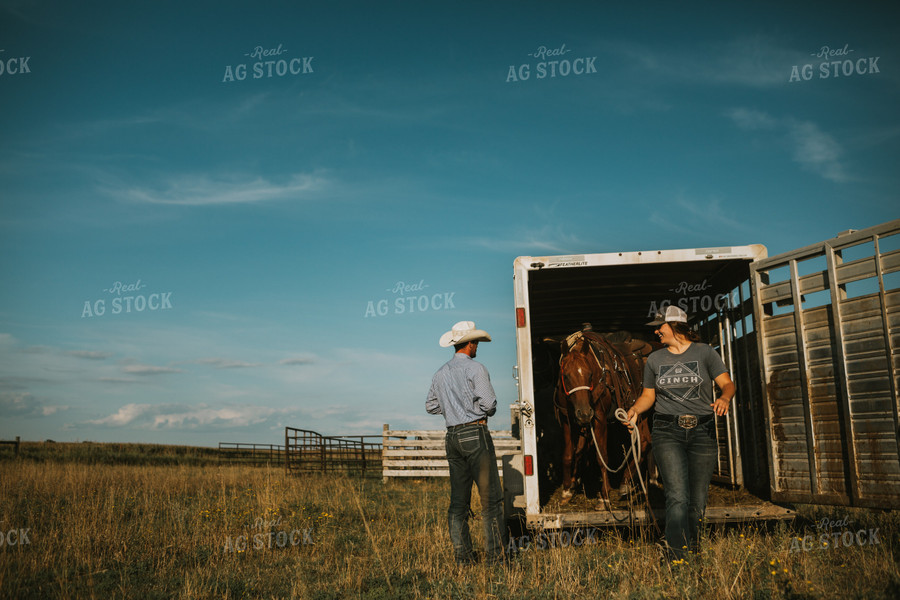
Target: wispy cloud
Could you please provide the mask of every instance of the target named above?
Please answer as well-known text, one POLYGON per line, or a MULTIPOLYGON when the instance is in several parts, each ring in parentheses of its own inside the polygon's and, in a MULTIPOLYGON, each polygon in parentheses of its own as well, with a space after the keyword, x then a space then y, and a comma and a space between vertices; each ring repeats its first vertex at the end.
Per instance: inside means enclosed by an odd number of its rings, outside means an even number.
POLYGON ((576 237, 572 236, 569 243, 545 237, 536 232, 531 232, 522 236, 502 238, 489 236, 485 237, 470 238, 469 243, 483 248, 490 251, 517 254, 531 254, 540 255, 563 254, 570 252, 572 248, 580 247, 576 237))
POLYGON ((304 356, 300 357, 294 357, 281 360, 278 364, 285 366, 303 366, 310 365, 315 363, 315 359, 310 356, 304 356))
POLYGON ((680 82, 737 85, 759 88, 782 85, 789 80, 791 65, 807 58, 807 53, 785 46, 778 39, 763 35, 743 35, 731 39, 710 42, 705 44, 694 41, 681 47, 668 45, 664 50, 631 42, 610 42, 608 52, 624 56, 628 64, 645 75, 650 72, 655 81, 675 81, 680 82))
POLYGON ((554 254, 563 254, 586 247, 586 242, 575 232, 581 228, 579 224, 560 224, 555 214, 555 204, 548 207, 534 207, 534 223, 544 223, 539 226, 519 225, 494 234, 469 237, 467 243, 492 251, 518 255, 533 254, 537 255, 554 254))
POLYGON ((183 175, 169 178, 156 187, 144 186, 106 186, 104 193, 123 200, 140 203, 188 206, 204 206, 246 204, 277 201, 306 201, 329 186, 328 178, 319 172, 314 174, 294 174, 285 183, 278 183, 259 177, 245 178, 233 177, 216 179, 205 175, 183 175))
POLYGON ((6 389, 0 389, 0 416, 7 417, 22 417, 31 418, 49 416, 62 411, 68 410, 69 406, 49 404, 43 400, 26 391, 6 389))
POLYGON ((843 161, 843 147, 834 137, 821 129, 816 123, 796 119, 792 117, 778 118, 761 111, 745 108, 737 108, 729 111, 727 115, 739 129, 750 132, 769 132, 781 138, 783 144, 790 149, 793 160, 807 170, 834 182, 845 182, 849 180, 843 161))
POLYGON ((778 120, 764 112, 752 109, 744 108, 737 108, 730 111, 728 115, 739 128, 747 131, 770 130, 775 129, 778 124, 778 120))
POLYGON ((97 381, 102 383, 117 384, 130 384, 143 383, 139 379, 119 377, 98 377, 97 381))
POLYGON ((86 424, 111 427, 129 427, 141 429, 194 429, 207 427, 220 428, 241 427, 263 423, 274 416, 287 414, 291 410, 252 406, 237 406, 213 407, 203 404, 193 406, 177 404, 141 404, 133 403, 122 406, 118 411, 105 417, 87 421, 86 424))
POLYGON ((224 358, 206 358, 193 361, 193 364, 205 365, 220 369, 229 369, 252 368, 262 366, 258 363, 254 363, 224 358))
POLYGON ((704 199, 692 198, 679 194, 669 202, 665 203, 665 210, 658 208, 651 211, 649 220, 653 225, 670 230, 677 229, 683 236, 696 237, 699 232, 713 230, 749 231, 749 227, 732 217, 733 212, 724 208, 722 200, 715 197, 704 199))
POLYGON ((803 52, 782 45, 779 40, 765 35, 745 35, 720 43, 710 45, 706 51, 693 60, 686 60, 684 66, 684 74, 695 73, 697 77, 712 82, 742 85, 753 87, 769 87, 783 84, 789 79, 790 67, 806 56, 803 52))
POLYGON ((791 120, 789 124, 788 135, 793 144, 793 156, 794 160, 809 170, 827 179, 837 182, 846 182, 848 178, 842 163, 843 148, 832 136, 822 131, 815 123, 791 120))
POLYGON ((70 356, 92 360, 104 360, 111 357, 112 353, 107 352, 81 350, 79 351, 70 351, 65 354, 70 356))
POLYGON ((182 373, 182 370, 172 367, 168 367, 148 365, 135 364, 123 366, 122 369, 125 373, 142 376, 151 376, 175 373, 182 373))

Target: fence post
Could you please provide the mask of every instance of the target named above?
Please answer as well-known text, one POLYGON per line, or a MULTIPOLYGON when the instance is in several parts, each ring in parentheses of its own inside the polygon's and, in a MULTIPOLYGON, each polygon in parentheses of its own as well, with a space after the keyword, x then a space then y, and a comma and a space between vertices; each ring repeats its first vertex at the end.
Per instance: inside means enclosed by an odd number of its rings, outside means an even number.
POLYGON ((364 438, 361 434, 360 439, 360 448, 362 463, 362 471, 364 477, 366 473, 366 449, 364 441, 364 438))
POLYGON ((290 458, 288 442, 289 438, 288 437, 288 427, 285 427, 285 466, 286 474, 290 474, 290 466, 289 462, 290 458))
MULTIPOLYGON (((386 460, 385 457, 385 452, 386 444, 388 440, 388 433, 390 430, 389 424, 383 424, 382 443, 382 470, 384 474, 386 460)), ((387 478, 383 473, 382 484, 387 483, 387 478)))

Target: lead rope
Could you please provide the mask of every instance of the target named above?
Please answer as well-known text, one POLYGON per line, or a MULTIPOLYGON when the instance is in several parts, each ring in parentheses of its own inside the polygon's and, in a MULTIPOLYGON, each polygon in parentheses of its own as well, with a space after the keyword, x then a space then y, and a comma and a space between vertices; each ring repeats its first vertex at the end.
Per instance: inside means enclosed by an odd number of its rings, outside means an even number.
MULTIPOLYGON (((649 492, 641 474, 640 465, 641 454, 640 447, 640 434, 636 423, 637 417, 632 421, 627 420, 627 412, 619 406, 614 413, 617 419, 624 425, 631 423, 630 434, 631 447, 625 454, 622 465, 615 470, 610 469, 603 458, 593 427, 589 427, 598 458, 608 472, 617 473, 625 467, 631 454, 635 455, 635 467, 641 487, 644 493, 644 502, 647 508, 648 515, 657 532, 662 535, 661 531, 652 508, 649 502, 649 492)), ((594 344, 589 344, 591 352, 602 372, 606 371, 599 359, 594 344)), ((616 386, 614 390, 621 400, 621 383, 616 376, 616 386)), ((607 508, 615 521, 621 522, 626 520, 617 518, 606 500, 607 508)), ((626 365, 623 371, 626 378, 631 384, 631 376, 626 365)))
MULTIPOLYGON (((623 408, 618 408, 614 414, 619 421, 624 425, 631 423, 631 447, 626 453, 622 465, 614 471, 611 470, 602 457, 593 427, 590 427, 593 441, 599 459, 607 471, 615 473, 621 470, 627 463, 629 455, 633 453, 635 457, 635 467, 644 495, 645 504, 647 508, 648 515, 656 530, 661 536, 662 534, 654 513, 649 503, 649 494, 640 471, 640 459, 641 455, 640 446, 640 434, 636 422, 637 416, 633 421, 629 421, 627 417, 627 413, 623 408)), ((627 518, 619 519, 617 518, 608 503, 607 498, 607 509, 615 520, 619 522, 625 521, 627 518)))
MULTIPOLYGON (((628 420, 626 411, 621 406, 613 413, 623 425, 631 424, 630 432, 631 448, 626 452, 621 465, 617 469, 613 470, 608 466, 602 456, 593 426, 589 427, 598 458, 607 472, 616 473, 620 471, 627 465, 629 456, 635 454, 635 467, 641 487, 644 493, 644 497, 650 519, 658 533, 662 535, 661 531, 649 502, 649 494, 641 473, 640 466, 641 453, 640 448, 640 434, 636 424, 636 416, 633 422, 628 420)), ((618 403, 621 404, 622 392, 619 378, 615 377, 616 387, 607 386, 616 394, 618 403)), ((591 353, 602 373, 606 371, 597 354, 597 350, 591 342, 589 346, 591 353)), ((567 393, 562 375, 560 372, 560 383, 564 392, 567 396, 576 391, 584 389, 592 391, 593 386, 580 386, 567 393)), ((605 503, 614 520, 621 522, 627 520, 617 518, 609 505, 608 497, 605 503)), ((631 384, 631 377, 626 365, 623 371, 627 380, 631 384)), ((614 375, 619 374, 615 369, 618 361, 614 360, 614 375)), ((554 407, 559 408, 556 404, 554 398, 554 407)))
MULTIPOLYGON (((647 489, 640 472, 639 464, 641 459, 640 442, 640 434, 636 425, 636 419, 632 421, 630 449, 626 453, 622 463, 617 469, 613 470, 608 466, 602 456, 596 436, 593 427, 590 427, 593 442, 599 459, 608 472, 612 473, 616 473, 622 470, 627 464, 629 456, 633 454, 635 457, 636 469, 641 487, 646 496, 647 489)), ((617 408, 614 414, 618 420, 627 426, 629 422, 626 411, 621 408, 617 408)))

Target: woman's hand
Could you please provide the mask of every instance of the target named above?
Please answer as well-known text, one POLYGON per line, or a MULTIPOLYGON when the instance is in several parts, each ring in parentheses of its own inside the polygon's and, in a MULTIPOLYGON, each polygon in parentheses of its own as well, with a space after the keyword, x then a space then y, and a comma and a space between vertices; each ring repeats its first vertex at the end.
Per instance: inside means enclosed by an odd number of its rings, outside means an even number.
POLYGON ((711 405, 716 415, 721 416, 726 415, 730 405, 730 401, 733 397, 736 390, 735 385, 726 371, 715 378, 715 382, 721 391, 721 395, 711 405))
POLYGON ((655 402, 655 388, 643 388, 642 394, 638 397, 632 407, 628 409, 627 413, 628 423, 626 423, 626 427, 631 431, 638 415, 650 409, 655 402))
POLYGON ((625 425, 629 430, 629 431, 633 430, 638 415, 635 411, 633 407, 627 410, 627 421, 625 425))
POLYGON ((726 415, 728 411, 730 404, 730 400, 719 396, 713 404, 711 404, 716 415, 721 416, 726 415))

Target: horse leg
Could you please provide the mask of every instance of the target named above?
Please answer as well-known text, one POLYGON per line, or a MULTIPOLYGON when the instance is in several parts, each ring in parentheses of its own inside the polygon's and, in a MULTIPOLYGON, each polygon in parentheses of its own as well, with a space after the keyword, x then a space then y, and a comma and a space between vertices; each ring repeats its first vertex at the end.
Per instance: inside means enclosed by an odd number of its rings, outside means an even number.
POLYGON ((629 458, 628 463, 625 469, 619 488, 619 492, 620 496, 626 496, 632 493, 634 489, 634 485, 635 463, 633 458, 629 458))
MULTIPOLYGON (((635 476, 640 474, 639 470, 642 466, 637 462, 637 457, 630 442, 625 454, 632 453, 627 462, 619 489, 619 493, 623 496, 629 495, 635 490, 635 476)), ((642 435, 639 449, 641 457, 644 458, 644 451, 646 446, 644 437, 642 435)), ((639 423, 637 426, 640 431, 641 427, 639 423)))
POLYGON ((609 457, 606 445, 607 439, 607 425, 604 418, 596 418, 592 426, 594 430, 594 438, 596 442, 595 452, 598 452, 602 460, 600 465, 602 481, 602 485, 600 493, 600 503, 597 507, 598 509, 603 508, 610 510, 609 494, 610 490, 608 471, 606 467, 603 463, 609 464, 609 457))
POLYGON ((575 450, 571 434, 571 429, 568 422, 564 422, 563 427, 564 446, 562 459, 563 463, 563 482, 561 496, 561 504, 567 504, 571 499, 573 495, 574 480, 573 471, 575 450))

